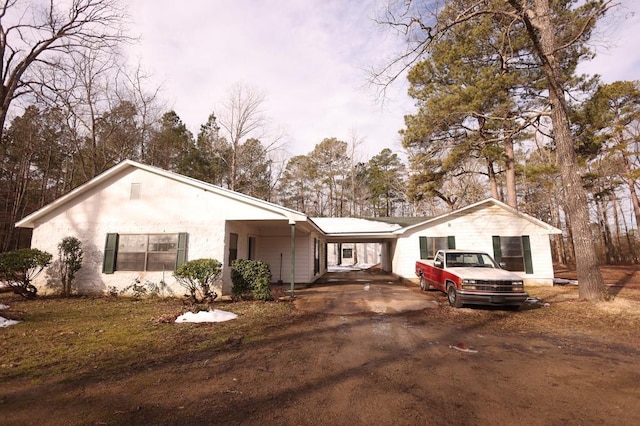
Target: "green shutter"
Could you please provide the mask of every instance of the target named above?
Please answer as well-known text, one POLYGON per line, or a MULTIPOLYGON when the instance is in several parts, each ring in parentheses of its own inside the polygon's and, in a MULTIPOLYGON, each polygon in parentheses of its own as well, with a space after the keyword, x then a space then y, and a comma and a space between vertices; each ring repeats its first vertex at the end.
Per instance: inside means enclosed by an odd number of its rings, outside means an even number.
POLYGON ((178 238, 178 242, 176 262, 176 268, 182 264, 186 262, 187 246, 187 233, 179 233, 178 238))
POLYGON ((420 255, 420 259, 427 259, 428 257, 428 242, 427 237, 423 236, 419 236, 420 255))
POLYGON ((102 272, 106 274, 113 274, 115 270, 117 249, 118 245, 118 233, 108 233, 106 237, 102 272))
POLYGON ((455 236, 448 236, 448 249, 454 249, 456 248, 455 241, 455 236))
POLYGON ((492 236, 493 244, 494 259, 495 259, 498 264, 502 261, 501 256, 501 250, 500 237, 498 236, 492 236))
POLYGON ((532 256, 530 242, 530 236, 522 236, 523 254, 526 274, 533 274, 533 269, 532 256))

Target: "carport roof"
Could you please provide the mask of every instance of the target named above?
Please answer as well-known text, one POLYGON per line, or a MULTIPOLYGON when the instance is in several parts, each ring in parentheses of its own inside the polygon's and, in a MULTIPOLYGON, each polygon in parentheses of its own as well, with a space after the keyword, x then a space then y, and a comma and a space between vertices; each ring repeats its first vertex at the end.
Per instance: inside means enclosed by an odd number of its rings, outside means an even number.
POLYGON ((400 224, 384 221, 380 221, 371 219, 355 218, 339 218, 315 217, 310 219, 327 235, 354 235, 371 234, 376 235, 387 234, 391 235, 396 231, 404 227, 400 224))

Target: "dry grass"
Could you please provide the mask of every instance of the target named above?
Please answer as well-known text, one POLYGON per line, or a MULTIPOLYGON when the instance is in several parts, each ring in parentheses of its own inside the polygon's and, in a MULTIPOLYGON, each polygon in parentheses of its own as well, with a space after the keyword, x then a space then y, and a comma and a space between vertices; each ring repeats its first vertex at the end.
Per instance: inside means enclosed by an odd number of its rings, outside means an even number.
POLYGON ((445 296, 439 292, 428 293, 438 302, 438 308, 429 313, 430 321, 436 320, 441 323, 454 325, 462 329, 477 328, 485 332, 510 333, 525 335, 553 335, 558 337, 567 336, 582 336, 586 339, 594 339, 607 343, 623 342, 640 346, 640 286, 630 285, 625 288, 615 290, 616 296, 609 302, 593 303, 579 300, 577 285, 548 287, 528 287, 527 292, 545 303, 545 307, 539 307, 514 311, 497 308, 493 309, 485 307, 469 307, 458 309, 449 307, 445 296))
POLYGON ((41 298, 34 301, 24 301, 12 295, 4 294, 0 296, 0 304, 9 305, 9 309, 0 311, 1 316, 23 322, 0 330, 0 382, 21 378, 39 381, 56 375, 63 382, 66 377, 97 374, 109 377, 126 375, 128 371, 176 359, 188 360, 191 355, 208 350, 214 352, 241 340, 258 340, 274 327, 287 325, 295 316, 290 303, 218 303, 213 307, 236 313, 242 321, 199 324, 177 324, 173 322, 178 315, 190 309, 179 300, 171 299, 134 300, 123 298, 41 298))

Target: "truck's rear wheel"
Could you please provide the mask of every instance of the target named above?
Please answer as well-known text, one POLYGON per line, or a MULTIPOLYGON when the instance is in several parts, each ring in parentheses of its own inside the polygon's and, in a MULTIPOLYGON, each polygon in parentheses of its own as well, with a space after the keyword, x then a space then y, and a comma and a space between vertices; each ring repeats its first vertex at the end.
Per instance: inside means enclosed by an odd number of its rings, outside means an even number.
POLYGON ((450 306, 454 307, 455 308, 460 308, 462 305, 460 298, 458 296, 455 285, 453 283, 449 283, 447 287, 447 293, 448 299, 450 306))
POLYGON ((428 291, 430 287, 430 285, 426 280, 423 275, 420 275, 420 279, 419 283, 421 291, 428 291))

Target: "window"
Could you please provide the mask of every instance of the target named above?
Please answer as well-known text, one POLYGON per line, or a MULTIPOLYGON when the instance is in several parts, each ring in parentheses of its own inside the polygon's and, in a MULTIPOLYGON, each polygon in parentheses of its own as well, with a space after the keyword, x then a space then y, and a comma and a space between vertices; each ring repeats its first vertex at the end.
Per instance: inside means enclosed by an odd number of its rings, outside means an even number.
POLYGON ((455 249, 455 236, 441 237, 433 237, 419 236, 420 250, 420 259, 433 259, 435 255, 438 250, 451 249, 455 249))
POLYGON ((117 234, 107 234, 103 266, 103 273, 112 273, 116 271, 172 271, 186 260, 187 233, 163 234, 117 234))
POLYGON ((507 270, 512 271, 523 271, 529 274, 533 273, 533 269, 529 236, 493 236, 494 259, 499 263, 507 270))
POLYGON ((238 234, 234 233, 230 233, 229 240, 228 264, 230 267, 232 264, 232 262, 238 258, 238 234))

